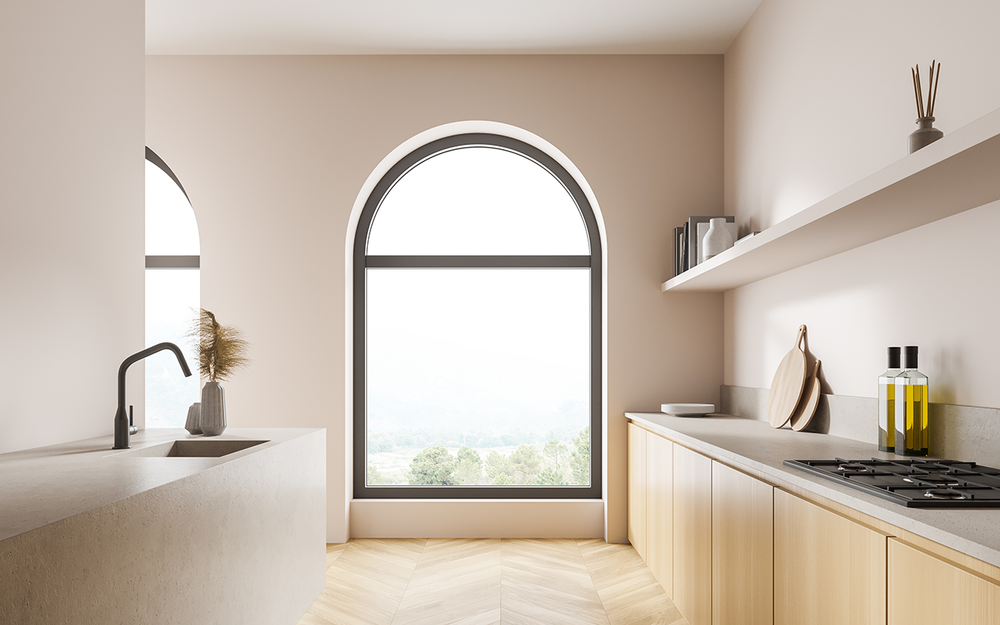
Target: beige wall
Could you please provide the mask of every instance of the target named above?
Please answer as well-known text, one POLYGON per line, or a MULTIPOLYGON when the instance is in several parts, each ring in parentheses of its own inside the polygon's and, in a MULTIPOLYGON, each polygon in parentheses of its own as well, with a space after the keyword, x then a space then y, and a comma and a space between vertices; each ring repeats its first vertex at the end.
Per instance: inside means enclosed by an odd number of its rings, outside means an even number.
MULTIPOLYGON (((909 68, 920 62, 926 87, 927 67, 933 58, 942 64, 935 125, 948 133, 1000 107, 1000 83, 993 78, 1000 45, 995 29, 1000 20, 1000 4, 987 0, 946 3, 925 0, 835 1, 764 0, 725 56, 725 207, 744 228, 763 229, 905 156, 907 135, 915 129, 915 102, 909 68)), ((915 344, 921 347, 920 369, 931 378, 931 401, 1000 407, 1000 386, 991 379, 1000 342, 994 319, 1000 302, 995 269, 1000 266, 1000 248, 995 242, 1000 223, 1000 205, 994 204, 728 292, 725 297, 725 383, 766 389, 783 354, 792 346, 798 324, 808 324, 811 352, 823 361, 825 393, 874 397, 876 376, 885 369, 885 346, 915 344)))
MULTIPOLYGON (((0 5, 0 173, 0 453, 110 434, 115 414, 117 369, 124 358, 143 347, 143 57, 144 10, 141 1, 97 0, 85 3, 7 2, 0 5)), ((142 369, 136 365, 130 375, 129 401, 142 406, 142 369)))
POLYGON ((230 425, 327 427, 329 438, 329 540, 348 536, 349 423, 345 411, 344 247, 352 208, 365 180, 387 154, 418 133, 454 121, 489 120, 520 127, 554 144, 581 170, 600 204, 608 239, 608 538, 625 542, 625 410, 656 410, 662 401, 717 401, 722 375, 722 298, 719 294, 662 296, 658 287, 672 269, 670 233, 687 215, 717 211, 723 206, 722 63, 721 56, 582 56, 318 57, 146 57, 146 141, 180 177, 192 200, 202 235, 202 304, 245 331, 253 347, 254 365, 227 385, 230 425))

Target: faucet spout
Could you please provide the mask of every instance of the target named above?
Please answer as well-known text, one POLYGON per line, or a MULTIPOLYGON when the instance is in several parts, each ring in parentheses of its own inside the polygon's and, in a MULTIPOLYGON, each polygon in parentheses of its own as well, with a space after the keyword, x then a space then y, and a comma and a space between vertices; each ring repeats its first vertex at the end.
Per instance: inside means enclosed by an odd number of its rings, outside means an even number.
POLYGON ((162 350, 171 350, 177 358, 185 377, 191 376, 191 372, 182 352, 178 346, 169 342, 163 342, 129 356, 121 364, 118 374, 118 405, 114 423, 114 449, 129 449, 130 421, 125 409, 126 401, 125 385, 127 369, 134 363, 162 350))

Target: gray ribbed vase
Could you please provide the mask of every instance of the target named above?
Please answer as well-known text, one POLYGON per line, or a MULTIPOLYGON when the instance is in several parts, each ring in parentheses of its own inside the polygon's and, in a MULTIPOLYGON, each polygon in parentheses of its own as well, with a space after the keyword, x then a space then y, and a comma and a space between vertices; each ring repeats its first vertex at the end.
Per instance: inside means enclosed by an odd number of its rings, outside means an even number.
POLYGON ((216 436, 222 434, 227 426, 224 388, 217 382, 210 381, 206 383, 202 390, 201 413, 201 430, 205 436, 216 436))
POLYGON ((200 424, 201 418, 201 403, 195 402, 189 408, 185 428, 190 434, 195 435, 201 434, 202 432, 200 424))

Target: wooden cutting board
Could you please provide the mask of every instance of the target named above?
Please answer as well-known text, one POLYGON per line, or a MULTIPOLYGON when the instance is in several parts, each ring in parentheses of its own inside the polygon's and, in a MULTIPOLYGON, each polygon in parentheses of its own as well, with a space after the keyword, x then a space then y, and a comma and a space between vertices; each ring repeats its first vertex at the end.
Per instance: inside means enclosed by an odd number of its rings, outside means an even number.
POLYGON ((813 371, 806 382, 801 399, 797 407, 790 420, 792 429, 799 432, 809 425, 816 411, 820 397, 820 381, 818 377, 820 365, 820 360, 816 359, 814 366, 813 371))
POLYGON ((801 346, 806 333, 806 325, 800 325, 793 348, 786 354, 780 363, 773 378, 768 399, 768 420, 772 427, 777 428, 783 427, 790 419, 800 401, 806 380, 806 358, 801 346))

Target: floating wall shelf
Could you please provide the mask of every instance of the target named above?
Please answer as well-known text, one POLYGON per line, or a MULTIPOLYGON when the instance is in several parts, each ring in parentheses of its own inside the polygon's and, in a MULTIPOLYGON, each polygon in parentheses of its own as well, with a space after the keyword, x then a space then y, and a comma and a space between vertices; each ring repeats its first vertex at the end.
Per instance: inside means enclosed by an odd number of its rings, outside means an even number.
POLYGON ((1000 109, 955 131, 927 147, 902 159, 761 232, 756 236, 663 283, 661 291, 727 291, 918 227, 1000 199, 1000 109))

